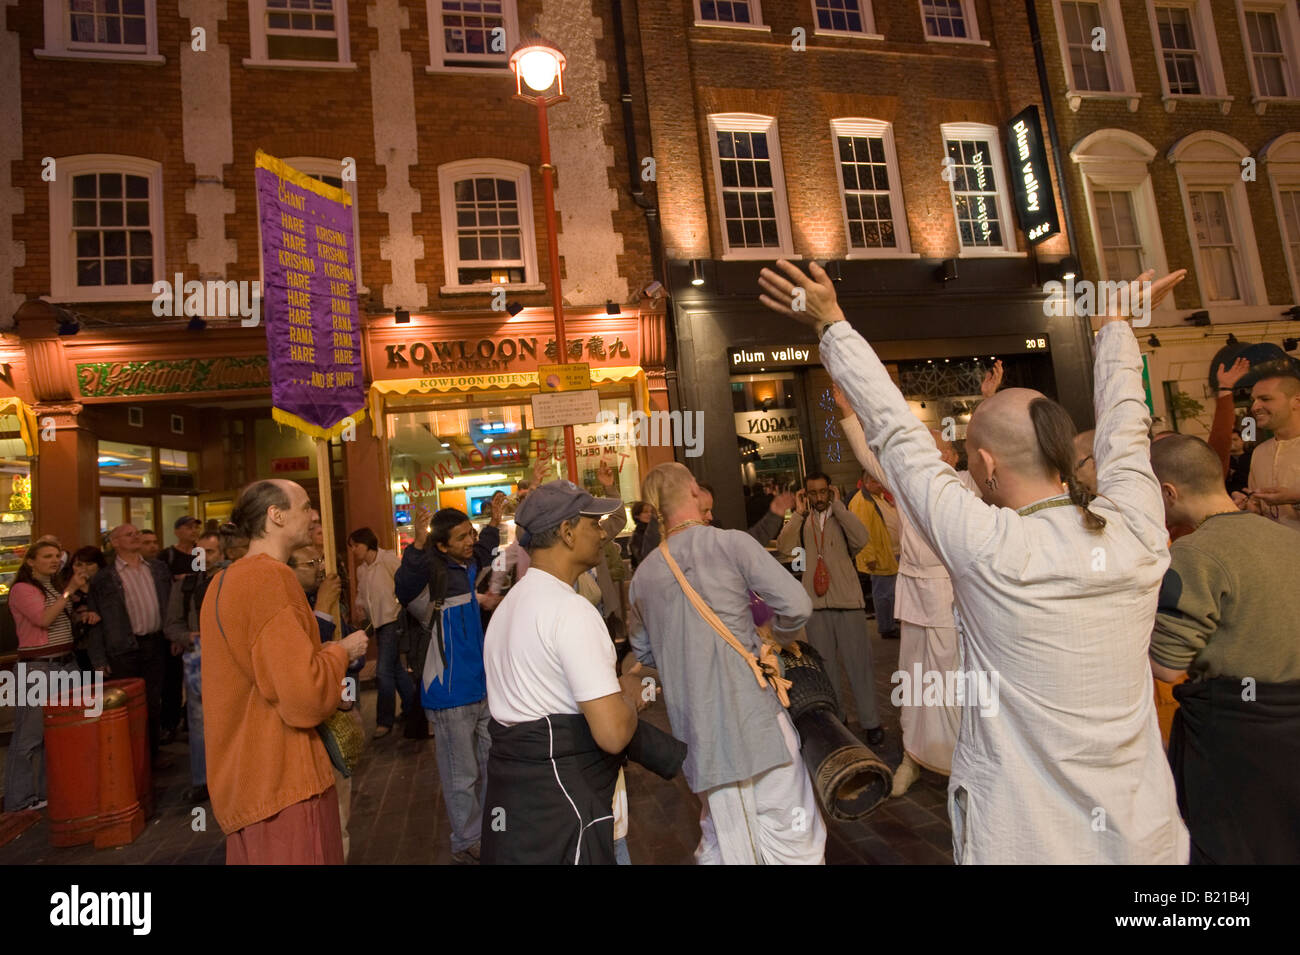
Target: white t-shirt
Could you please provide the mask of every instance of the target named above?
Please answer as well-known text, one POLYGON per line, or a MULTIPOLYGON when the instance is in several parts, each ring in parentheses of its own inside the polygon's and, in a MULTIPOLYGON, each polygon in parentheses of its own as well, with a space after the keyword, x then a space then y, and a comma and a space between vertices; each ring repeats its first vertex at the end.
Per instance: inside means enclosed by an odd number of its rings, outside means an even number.
POLYGON ((580 714, 579 704, 621 691, 615 671, 616 654, 605 623, 590 602, 554 576, 534 566, 509 592, 493 614, 485 637, 484 652, 488 702, 492 717, 505 726, 536 720, 550 714, 580 714))

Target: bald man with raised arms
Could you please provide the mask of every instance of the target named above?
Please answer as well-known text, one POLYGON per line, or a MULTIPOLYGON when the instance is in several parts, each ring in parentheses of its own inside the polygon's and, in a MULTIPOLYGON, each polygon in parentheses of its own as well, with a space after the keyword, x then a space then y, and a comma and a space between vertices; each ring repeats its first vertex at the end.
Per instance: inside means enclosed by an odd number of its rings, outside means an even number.
MULTIPOLYGON (((955 860, 960 863, 1187 863, 1189 846, 1157 727, 1147 653, 1160 584, 1169 561, 1159 485, 1152 474, 1138 345, 1128 324, 1118 314, 1107 319, 1096 340, 1096 451, 1099 498, 1087 508, 1087 492, 1074 481, 1073 425, 1063 407, 1033 390, 1012 388, 984 400, 972 417, 966 441, 970 469, 984 500, 964 488, 867 343, 845 322, 828 275, 814 263, 811 278, 786 261, 760 273, 763 304, 817 330, 823 363, 851 403, 904 511, 950 571, 965 669, 985 672, 999 690, 996 708, 967 696, 948 790, 955 860)), ((1186 273, 1182 270, 1148 286, 1146 307, 1157 305, 1186 273)))

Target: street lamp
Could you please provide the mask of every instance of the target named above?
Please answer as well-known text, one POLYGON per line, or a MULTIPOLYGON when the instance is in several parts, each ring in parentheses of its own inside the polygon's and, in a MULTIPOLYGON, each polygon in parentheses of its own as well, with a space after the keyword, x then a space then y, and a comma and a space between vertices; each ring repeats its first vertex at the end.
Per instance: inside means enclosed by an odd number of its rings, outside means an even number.
MULTIPOLYGON (((547 116, 547 107, 569 100, 563 89, 566 59, 558 49, 538 37, 534 37, 520 44, 511 55, 509 63, 517 78, 515 99, 537 106, 548 249, 558 363, 568 363, 557 240, 557 227, 554 200, 554 168, 551 162, 547 116)), ((577 483, 578 476, 573 426, 568 424, 564 427, 565 451, 569 479, 577 483)))

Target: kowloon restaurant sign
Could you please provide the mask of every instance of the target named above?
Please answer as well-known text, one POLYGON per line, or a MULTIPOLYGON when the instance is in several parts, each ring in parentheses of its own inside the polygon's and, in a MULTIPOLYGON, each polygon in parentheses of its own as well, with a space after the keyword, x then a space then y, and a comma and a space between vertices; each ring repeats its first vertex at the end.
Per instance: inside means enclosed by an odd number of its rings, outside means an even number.
MULTIPOLYGON (((539 362, 555 361, 557 357, 556 341, 550 337, 542 345, 537 337, 506 337, 390 344, 383 346, 387 370, 417 368, 429 375, 463 372, 511 372, 536 369, 539 362)), ((618 335, 592 335, 584 338, 572 338, 567 341, 568 361, 586 361, 601 364, 618 363, 620 359, 636 362, 635 338, 618 335)))
POLYGON ((265 356, 144 361, 122 361, 76 364, 76 375, 82 398, 88 399, 199 393, 270 388, 268 362, 265 356))

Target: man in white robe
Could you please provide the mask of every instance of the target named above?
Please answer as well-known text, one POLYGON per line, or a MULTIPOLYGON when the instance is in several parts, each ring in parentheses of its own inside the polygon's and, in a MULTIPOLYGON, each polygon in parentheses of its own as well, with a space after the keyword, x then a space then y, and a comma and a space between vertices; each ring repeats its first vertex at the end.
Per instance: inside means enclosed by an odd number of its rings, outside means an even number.
MULTIPOLYGON (((983 402, 972 418, 966 441, 971 473, 985 494, 983 502, 962 486, 868 344, 845 322, 828 275, 814 262, 811 279, 787 261, 760 273, 764 305, 817 329, 823 363, 850 400, 903 510, 950 570, 966 669, 983 671, 997 695, 966 700, 948 793, 957 863, 1113 863, 1186 864, 1190 841, 1177 809, 1173 780, 1160 741, 1146 660, 1160 585, 1169 560, 1160 489, 1151 471, 1139 350, 1131 329, 1120 317, 1108 319, 1096 339, 1095 397, 1098 498, 1088 513, 1080 505, 1086 493, 1073 483, 1073 426, 1063 408, 1027 389, 1008 389, 983 402), (1060 494, 1063 479, 1072 493, 1060 494)), ((1150 286, 1148 307, 1155 306, 1186 273, 1178 272, 1150 286)))

